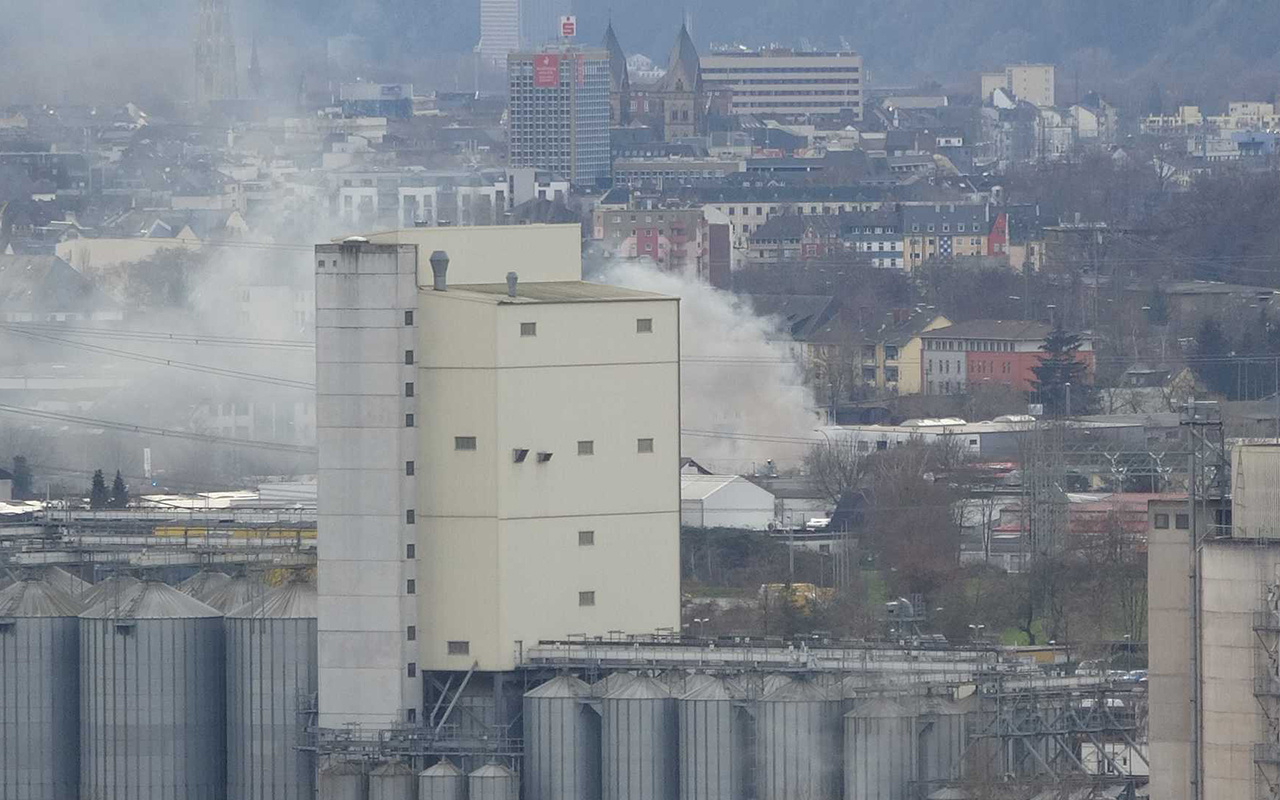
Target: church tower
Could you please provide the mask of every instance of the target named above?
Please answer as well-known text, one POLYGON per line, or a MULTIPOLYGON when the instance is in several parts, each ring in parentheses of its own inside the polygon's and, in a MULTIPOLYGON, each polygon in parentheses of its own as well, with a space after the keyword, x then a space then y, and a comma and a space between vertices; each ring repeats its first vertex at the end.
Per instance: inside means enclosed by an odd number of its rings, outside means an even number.
POLYGON ((608 54, 611 83, 610 89, 611 125, 615 127, 624 127, 630 123, 631 109, 630 85, 626 58, 610 21, 606 29, 603 45, 608 54))
POLYGON ((238 98, 237 85, 237 66, 234 40, 232 32, 229 0, 198 0, 194 46, 195 64, 195 99, 198 106, 205 106, 214 101, 238 98))
POLYGON ((700 135, 704 125, 704 99, 699 56, 686 27, 683 23, 671 53, 666 72, 656 87, 656 93, 662 100, 664 123, 664 137, 666 141, 700 135))

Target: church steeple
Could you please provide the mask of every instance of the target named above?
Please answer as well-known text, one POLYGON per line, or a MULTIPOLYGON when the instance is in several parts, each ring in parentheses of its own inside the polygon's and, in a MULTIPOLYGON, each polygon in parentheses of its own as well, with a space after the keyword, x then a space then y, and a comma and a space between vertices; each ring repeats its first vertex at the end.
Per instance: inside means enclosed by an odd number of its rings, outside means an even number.
POLYGON ((626 125, 630 120, 630 89, 628 68, 625 55, 610 21, 606 28, 603 45, 608 54, 611 82, 611 92, 612 124, 617 125, 626 125))
POLYGON ((670 55, 667 70, 660 85, 664 91, 680 91, 697 93, 701 91, 700 58, 686 26, 683 22, 670 55))
POLYGON ((262 97, 263 81, 263 77, 259 60, 256 37, 252 39, 251 50, 250 64, 248 72, 248 82, 251 95, 256 98, 262 97))

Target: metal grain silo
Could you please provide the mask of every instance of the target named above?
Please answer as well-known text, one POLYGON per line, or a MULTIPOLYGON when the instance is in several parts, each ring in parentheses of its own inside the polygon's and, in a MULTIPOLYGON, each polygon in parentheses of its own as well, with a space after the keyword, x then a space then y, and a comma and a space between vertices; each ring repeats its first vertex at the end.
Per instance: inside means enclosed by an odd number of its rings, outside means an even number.
POLYGON ((206 599, 202 601, 211 607, 224 613, 228 613, 252 601, 262 598, 268 592, 268 587, 260 581, 242 576, 229 579, 226 583, 210 591, 206 599))
POLYGON ((601 717, 588 703, 592 688, 579 679, 569 676, 559 676, 524 694, 523 706, 525 754, 524 753, 525 800, 599 800, 601 793, 601 717))
POLYGON ((794 679, 762 698, 757 705, 757 794, 760 800, 793 800, 798 797, 810 800, 838 800, 842 791, 842 753, 843 723, 840 700, 810 681, 794 679))
POLYGON ((844 746, 845 800, 908 800, 910 785, 914 778, 915 718, 906 707, 887 699, 873 699, 862 704, 844 716, 844 746))
POLYGON ((201 570, 176 585, 179 590, 207 604, 212 595, 231 581, 231 577, 225 573, 208 570, 201 570))
POLYGON ((315 587, 304 583, 288 583, 231 612, 225 620, 226 644, 227 783, 230 800, 314 800, 316 760, 311 752, 297 749, 302 742, 302 704, 317 692, 317 598, 315 587))
POLYGON ((391 760, 380 765, 369 773, 369 800, 418 800, 418 784, 417 773, 406 763, 396 760, 391 760))
POLYGON ((608 675, 591 685, 592 696, 598 698, 602 698, 608 694, 637 679, 636 675, 624 672, 616 672, 608 675))
POLYGON ((109 600, 118 605, 123 603, 139 590, 142 584, 138 579, 128 575, 115 575, 92 585, 79 599, 80 603, 87 609, 99 604, 105 600, 109 600))
POLYGON ((368 800, 368 777, 361 762, 340 760, 329 763, 318 772, 318 800, 368 800))
POLYGON ((490 763, 475 770, 468 776, 468 790, 469 800, 519 800, 519 774, 497 763, 490 763))
POLYGON ((82 607, 69 595, 44 581, 22 580, 0 591, 0 798, 20 800, 76 800, 79 795, 79 651, 78 616, 82 607))
POLYGON ((629 800, 634 797, 649 800, 675 800, 678 794, 678 718, 676 701, 663 684, 649 677, 637 677, 604 697, 602 704, 603 751, 602 762, 603 800, 629 800))
POLYGON ((52 566, 47 568, 41 576, 44 581, 63 591, 78 601, 92 588, 92 584, 82 579, 76 575, 58 566, 52 566))
POLYGON ((81 781, 82 795, 93 800, 150 800, 166 797, 182 800, 221 800, 226 797, 226 754, 224 632, 220 613, 164 583, 148 581, 120 601, 108 595, 80 616, 81 781))
POLYGON ((418 785, 419 789, 418 800, 467 800, 467 774, 446 758, 420 773, 418 777, 418 785))
POLYGON ((695 686, 678 700, 679 772, 681 800, 735 800, 746 797, 746 786, 751 755, 749 747, 750 721, 744 709, 737 704, 733 685, 721 679, 711 678, 693 682, 695 686))
POLYGON ((927 697, 921 700, 918 710, 918 773, 920 781, 951 781, 961 778, 961 767, 967 742, 967 734, 965 709, 950 700, 937 697, 927 697))

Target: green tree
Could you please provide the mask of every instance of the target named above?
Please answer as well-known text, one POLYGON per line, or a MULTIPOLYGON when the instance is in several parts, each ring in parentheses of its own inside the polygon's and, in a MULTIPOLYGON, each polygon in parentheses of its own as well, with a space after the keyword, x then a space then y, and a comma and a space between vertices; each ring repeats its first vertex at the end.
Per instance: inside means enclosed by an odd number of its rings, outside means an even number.
POLYGON ((100 469, 95 471, 93 475, 90 496, 90 505, 91 509, 102 509, 108 506, 109 499, 108 492, 103 472, 100 469))
POLYGON ((1035 377, 1032 381, 1031 401, 1043 404, 1045 413, 1052 416, 1059 416, 1069 413, 1088 413, 1094 405, 1094 397, 1086 363, 1079 356, 1082 340, 1080 335, 1068 332, 1059 325, 1052 330, 1041 347, 1043 354, 1039 364, 1031 369, 1035 377))
POLYGON ((119 470, 118 469, 113 482, 109 504, 111 508, 123 509, 127 507, 129 499, 128 491, 125 483, 119 470))
POLYGON ((12 495, 14 500, 24 500, 33 498, 33 476, 26 457, 21 455, 13 457, 12 468, 12 495))

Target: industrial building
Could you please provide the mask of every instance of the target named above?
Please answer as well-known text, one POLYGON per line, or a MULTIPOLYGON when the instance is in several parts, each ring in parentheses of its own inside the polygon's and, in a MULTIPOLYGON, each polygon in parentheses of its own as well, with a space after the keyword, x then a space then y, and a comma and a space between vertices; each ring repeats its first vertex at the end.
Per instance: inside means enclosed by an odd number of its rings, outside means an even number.
POLYGON ((730 113, 744 115, 805 116, 812 115, 844 115, 855 121, 863 120, 863 100, 866 89, 862 55, 851 52, 814 52, 778 49, 742 52, 732 51, 709 53, 701 58, 702 78, 709 91, 726 90, 730 95, 730 113))
POLYGON ((724 527, 744 529, 764 530, 773 526, 777 519, 774 494, 741 476, 724 475, 683 474, 681 478, 681 524, 685 527, 724 527))
POLYGON ((529 167, 548 171, 560 178, 568 179, 574 187, 593 189, 609 180, 611 175, 610 132, 610 93, 611 79, 609 55, 605 49, 562 45, 544 47, 536 51, 514 52, 507 56, 508 94, 508 146, 510 167, 529 167))
POLYGON ((502 673, 520 663, 522 647, 577 631, 596 636, 616 629, 639 634, 678 625, 678 320, 676 299, 582 281, 577 225, 455 229, 420 228, 317 247, 319 474, 319 618, 321 725, 414 723, 423 706, 421 671, 502 673))
MULTIPOLYGON (((1280 537, 1277 533, 1277 487, 1280 483, 1280 443, 1236 444, 1230 455, 1230 496, 1206 491, 1183 502, 1151 502, 1148 553, 1149 572, 1151 797, 1163 800, 1249 800, 1280 795, 1280 581, 1280 537)), ((1225 458, 1204 459, 1204 470, 1222 474, 1225 458)))

